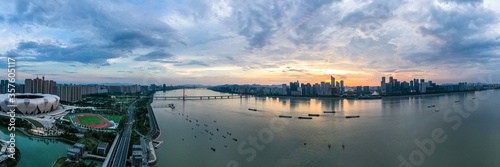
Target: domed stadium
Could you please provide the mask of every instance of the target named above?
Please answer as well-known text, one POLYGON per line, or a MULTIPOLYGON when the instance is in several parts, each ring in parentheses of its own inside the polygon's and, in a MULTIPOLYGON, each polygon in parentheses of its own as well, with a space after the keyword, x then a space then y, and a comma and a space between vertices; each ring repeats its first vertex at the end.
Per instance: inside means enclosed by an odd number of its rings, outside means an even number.
MULTIPOLYGON (((28 114, 32 115, 36 114, 47 113, 57 109, 59 105, 60 99, 58 96, 49 94, 16 94, 15 98, 16 112, 24 114, 28 114)), ((4 112, 9 112, 9 98, 7 94, 0 94, 0 109, 4 112)))

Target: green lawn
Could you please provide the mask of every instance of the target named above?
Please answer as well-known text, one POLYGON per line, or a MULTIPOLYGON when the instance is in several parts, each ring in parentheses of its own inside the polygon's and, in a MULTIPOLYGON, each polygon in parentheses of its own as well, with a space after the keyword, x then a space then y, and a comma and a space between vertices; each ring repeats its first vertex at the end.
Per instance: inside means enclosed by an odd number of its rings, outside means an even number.
POLYGON ((41 128, 45 127, 39 122, 35 120, 32 119, 24 118, 33 124, 34 125, 36 126, 34 127, 43 127, 41 128))
POLYGON ((114 121, 115 123, 119 123, 121 119, 121 115, 103 115, 106 119, 114 121))
POLYGON ((69 116, 64 116, 63 119, 70 121, 71 121, 69 116))
POLYGON ((92 138, 84 138, 80 139, 77 143, 79 143, 84 144, 86 149, 84 150, 92 151, 97 147, 98 143, 98 141, 97 141, 92 138))
POLYGON ((78 119, 82 125, 92 125, 105 124, 105 122, 101 120, 98 116, 78 116, 78 119))
POLYGON ((63 167, 63 165, 65 162, 67 158, 68 157, 62 157, 60 158, 59 158, 53 166, 54 167, 63 167))

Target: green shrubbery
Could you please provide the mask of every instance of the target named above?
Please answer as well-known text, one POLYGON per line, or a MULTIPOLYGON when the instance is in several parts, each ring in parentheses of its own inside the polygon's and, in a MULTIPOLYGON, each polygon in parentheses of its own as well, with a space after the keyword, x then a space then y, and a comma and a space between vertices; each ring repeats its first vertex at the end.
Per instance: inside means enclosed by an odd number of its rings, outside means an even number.
POLYGON ((150 127, 147 104, 149 102, 149 98, 142 98, 135 103, 135 108, 134 112, 135 120, 134 126, 141 134, 145 135, 149 133, 150 129, 150 127))

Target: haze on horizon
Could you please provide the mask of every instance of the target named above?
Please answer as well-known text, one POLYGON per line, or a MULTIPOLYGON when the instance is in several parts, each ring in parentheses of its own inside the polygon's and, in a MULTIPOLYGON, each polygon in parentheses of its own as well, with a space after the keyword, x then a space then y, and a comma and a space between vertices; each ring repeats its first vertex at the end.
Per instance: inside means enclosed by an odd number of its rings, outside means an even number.
MULTIPOLYGON (((113 2, 101 1, 19 1, 0 1, 0 67, 7 68, 6 57, 11 56, 17 58, 17 79, 35 78, 37 74, 44 74, 49 79, 64 83, 82 83, 193 84, 213 85, 228 84, 280 84, 295 81, 315 83, 330 79, 330 75, 345 82, 347 86, 366 85, 379 85, 381 77, 390 75, 400 80, 423 78, 439 83, 478 82, 479 76, 492 77, 494 82, 498 82, 500 77, 500 2, 493 0, 437 0, 403 1, 394 0, 380 1, 333 1, 329 0, 313 1, 302 0, 288 1, 240 1, 218 0, 187 1, 122 0, 113 2)), ((1 71, 0 75, 7 76, 6 71, 1 71)))

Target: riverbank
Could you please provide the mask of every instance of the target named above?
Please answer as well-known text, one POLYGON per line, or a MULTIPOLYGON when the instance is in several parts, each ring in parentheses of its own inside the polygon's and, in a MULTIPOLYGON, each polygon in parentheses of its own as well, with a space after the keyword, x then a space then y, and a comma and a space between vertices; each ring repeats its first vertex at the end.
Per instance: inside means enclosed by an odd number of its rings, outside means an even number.
MULTIPOLYGON (((247 96, 256 97, 264 97, 277 98, 298 99, 345 99, 352 100, 350 99, 363 100, 373 100, 371 99, 365 99, 357 97, 348 97, 328 96, 301 96, 281 95, 261 95, 245 94, 240 95, 243 97, 247 96)), ((471 90, 465 91, 451 92, 447 92, 427 93, 411 94, 395 95, 391 95, 389 96, 385 95, 380 98, 387 98, 398 97, 396 98, 403 97, 410 97, 427 96, 440 95, 449 94, 462 93, 473 92, 491 90, 496 90, 494 89, 484 89, 480 90, 471 90)), ((212 90, 218 92, 222 93, 235 94, 237 93, 226 92, 222 91, 212 90)), ((373 98, 376 99, 378 98, 373 98)))
POLYGON ((57 136, 40 136, 32 134, 31 134, 27 132, 23 129, 21 128, 16 129, 21 132, 25 135, 29 137, 44 139, 54 140, 62 142, 68 144, 74 144, 77 142, 73 141, 57 136))
POLYGON ((156 117, 153 110, 152 111, 151 105, 153 102, 154 93, 147 104, 147 105, 150 127, 151 127, 149 132, 145 137, 145 146, 146 144, 148 163, 151 164, 155 164, 157 161, 156 152, 155 154, 155 149, 152 142, 160 137, 161 133, 156 117))
POLYGON ((57 159, 53 165, 53 167, 63 167, 64 164, 67 159, 67 157, 59 157, 61 158, 57 159))

